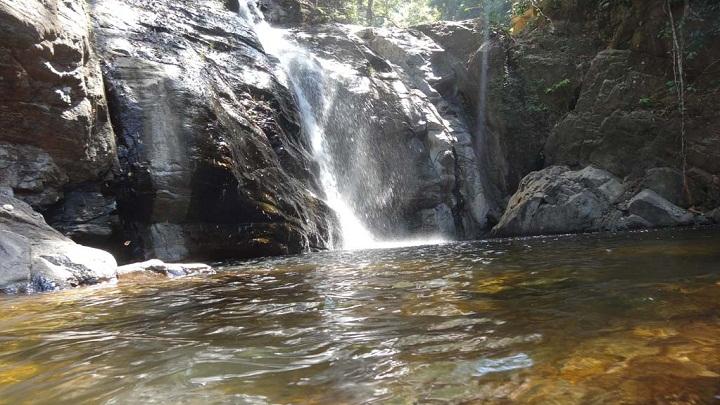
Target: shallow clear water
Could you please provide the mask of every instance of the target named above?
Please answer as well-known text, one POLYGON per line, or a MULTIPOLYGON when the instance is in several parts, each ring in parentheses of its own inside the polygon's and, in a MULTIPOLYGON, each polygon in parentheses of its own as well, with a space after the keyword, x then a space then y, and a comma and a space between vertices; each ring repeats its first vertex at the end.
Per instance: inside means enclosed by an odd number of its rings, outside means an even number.
POLYGON ((25 297, 0 296, 0 403, 300 403, 346 404, 365 403, 714 403, 720 399, 720 232, 714 230, 503 240, 369 251, 333 252, 252 262, 220 268, 215 276, 167 280, 148 277, 125 281, 117 285, 25 297))

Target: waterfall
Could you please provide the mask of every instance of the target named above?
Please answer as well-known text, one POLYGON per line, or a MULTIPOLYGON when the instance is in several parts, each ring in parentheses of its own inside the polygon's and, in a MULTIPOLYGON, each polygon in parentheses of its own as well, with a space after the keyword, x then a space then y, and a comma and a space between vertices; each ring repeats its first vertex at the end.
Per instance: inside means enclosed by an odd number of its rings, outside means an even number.
MULTIPOLYGON (((382 240, 374 235, 360 218, 355 208, 358 202, 351 198, 372 198, 381 200, 394 192, 392 185, 388 185, 382 190, 371 188, 373 195, 345 195, 339 181, 347 181, 337 176, 337 168, 353 164, 345 160, 349 157, 334 156, 331 145, 327 137, 329 122, 332 118, 335 104, 345 102, 337 93, 337 81, 332 81, 345 74, 343 66, 333 62, 319 58, 288 36, 287 30, 270 26, 254 0, 240 0, 239 16, 249 24, 267 54, 271 55, 279 61, 278 75, 285 78, 295 97, 300 115, 302 128, 310 141, 313 157, 319 166, 319 179, 328 205, 338 216, 342 244, 331 241, 332 246, 350 250, 359 249, 387 248, 442 243, 445 239, 439 238, 400 240, 382 240)), ((365 138, 359 129, 353 129, 349 141, 353 143, 365 138)), ((356 124, 355 117, 344 117, 348 121, 342 123, 349 128, 356 124)), ((349 114, 362 114, 362 111, 353 111, 349 114)), ((358 167, 357 170, 369 170, 368 167, 358 167)), ((360 152, 354 157, 362 157, 364 152, 360 152)), ((364 181, 369 181, 367 172, 364 181)), ((378 178, 376 182, 386 181, 378 178)))
POLYGON ((252 27, 265 51, 279 61, 282 72, 287 78, 297 102, 303 128, 310 140, 313 156, 319 165, 319 180, 325 194, 326 202, 335 212, 339 220, 342 239, 342 248, 347 249, 377 248, 380 244, 358 217, 347 200, 339 191, 338 181, 333 172, 333 155, 328 152, 322 109, 330 107, 330 101, 326 96, 328 92, 323 86, 326 74, 319 62, 309 51, 286 37, 286 31, 269 25, 253 0, 241 0, 239 15, 252 27))

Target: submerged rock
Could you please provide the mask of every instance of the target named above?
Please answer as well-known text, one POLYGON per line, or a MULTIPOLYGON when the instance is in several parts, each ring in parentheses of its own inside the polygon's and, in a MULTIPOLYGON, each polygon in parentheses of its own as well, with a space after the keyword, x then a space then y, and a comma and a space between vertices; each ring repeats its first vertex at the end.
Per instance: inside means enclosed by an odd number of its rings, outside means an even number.
POLYGON ((5 193, 0 193, 0 292, 39 292, 93 284, 115 279, 117 265, 113 256, 105 251, 76 244, 49 226, 40 214, 36 212, 27 204, 5 193))
POLYGON ((134 274, 139 273, 151 272, 163 275, 169 277, 179 277, 189 275, 214 273, 213 269, 208 265, 201 263, 165 263, 157 259, 148 260, 148 261, 119 266, 117 269, 118 278, 122 279, 134 274))

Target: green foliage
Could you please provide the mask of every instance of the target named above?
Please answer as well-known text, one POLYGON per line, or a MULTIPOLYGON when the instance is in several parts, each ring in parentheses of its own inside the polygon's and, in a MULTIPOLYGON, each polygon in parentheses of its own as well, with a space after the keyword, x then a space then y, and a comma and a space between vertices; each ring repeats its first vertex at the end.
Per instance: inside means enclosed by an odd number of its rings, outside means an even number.
POLYGON ((547 94, 551 94, 556 92, 570 87, 571 83, 572 82, 568 79, 566 78, 558 82, 547 88, 546 87, 545 93, 547 94))
POLYGON ((532 0, 317 0, 313 2, 333 21, 355 24, 374 26, 395 26, 404 27, 442 20, 460 20, 476 18, 486 16, 492 25, 508 26, 513 14, 522 13, 531 6, 532 0))
POLYGON ((652 108, 654 103, 650 97, 643 97, 639 99, 639 105, 644 108, 652 108))
POLYGON ((545 114, 548 110, 547 106, 543 104, 541 100, 535 95, 529 95, 526 103, 526 107, 528 112, 535 113, 545 114))

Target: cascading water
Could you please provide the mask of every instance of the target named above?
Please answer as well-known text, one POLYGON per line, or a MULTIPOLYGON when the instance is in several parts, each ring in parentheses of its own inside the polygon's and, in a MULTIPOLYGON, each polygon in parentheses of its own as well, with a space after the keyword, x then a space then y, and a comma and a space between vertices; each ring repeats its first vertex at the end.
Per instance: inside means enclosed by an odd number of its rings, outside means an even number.
POLYGON ((296 98, 303 127, 310 140, 313 154, 320 167, 319 178, 328 204, 335 212, 339 220, 343 239, 342 247, 346 249, 371 248, 385 246, 386 243, 379 242, 363 224, 339 190, 337 178, 333 174, 333 157, 328 151, 321 111, 330 107, 330 101, 327 96, 328 92, 322 87, 326 73, 310 52, 287 38, 284 30, 272 27, 266 22, 262 13, 252 0, 240 0, 240 16, 251 25, 266 52, 279 60, 282 72, 287 78, 296 98))

